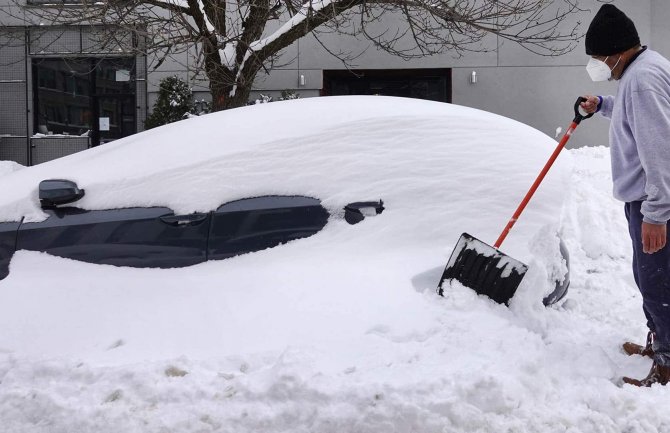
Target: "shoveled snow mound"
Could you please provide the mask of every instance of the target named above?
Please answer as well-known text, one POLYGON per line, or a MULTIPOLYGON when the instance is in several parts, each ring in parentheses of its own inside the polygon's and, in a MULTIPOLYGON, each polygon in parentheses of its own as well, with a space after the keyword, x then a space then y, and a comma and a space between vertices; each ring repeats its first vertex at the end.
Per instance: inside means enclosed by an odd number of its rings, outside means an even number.
MULTIPOLYGON (((508 309, 459 286, 451 287, 444 299, 435 295, 432 285, 444 258, 415 247, 402 252, 370 250, 363 242, 346 243, 335 231, 256 254, 174 270, 136 270, 86 264, 23 251, 14 258, 10 276, 0 283, 0 414, 3 431, 15 433, 78 432, 198 433, 243 432, 450 432, 576 432, 630 433, 665 432, 670 428, 670 415, 666 409, 670 388, 639 389, 618 384, 622 375, 642 376, 649 367, 649 360, 624 356, 618 347, 625 338, 641 341, 645 334, 641 303, 630 272, 631 256, 621 204, 611 200, 607 148, 572 150, 576 168, 566 186, 575 190, 563 211, 564 237, 572 255, 572 287, 564 304, 548 310, 520 295, 508 309), (318 246, 324 251, 313 258, 304 253, 318 246)), ((372 220, 360 224, 373 228, 372 220)))

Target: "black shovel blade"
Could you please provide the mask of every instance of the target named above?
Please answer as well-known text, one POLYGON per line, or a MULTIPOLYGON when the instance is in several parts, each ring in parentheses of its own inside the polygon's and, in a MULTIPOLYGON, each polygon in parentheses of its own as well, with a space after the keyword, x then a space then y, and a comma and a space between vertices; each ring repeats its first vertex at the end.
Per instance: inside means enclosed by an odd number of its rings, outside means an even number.
POLYGON ((502 253, 499 250, 463 232, 456 246, 442 275, 438 288, 438 293, 443 296, 443 287, 445 281, 456 280, 465 286, 472 289, 479 294, 485 295, 498 303, 505 304, 512 298, 528 269, 525 264, 502 253))

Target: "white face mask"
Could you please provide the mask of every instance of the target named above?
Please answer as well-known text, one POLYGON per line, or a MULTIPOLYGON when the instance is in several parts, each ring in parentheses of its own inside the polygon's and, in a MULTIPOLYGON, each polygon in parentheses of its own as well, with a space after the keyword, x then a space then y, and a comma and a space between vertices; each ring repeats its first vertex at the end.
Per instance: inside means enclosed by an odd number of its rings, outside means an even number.
POLYGON ((610 69, 606 62, 609 57, 608 57, 603 61, 592 58, 589 61, 586 67, 586 69, 589 75, 594 82, 606 81, 607 80, 612 80, 611 74, 613 69, 617 67, 621 59, 620 56, 614 68, 610 69))

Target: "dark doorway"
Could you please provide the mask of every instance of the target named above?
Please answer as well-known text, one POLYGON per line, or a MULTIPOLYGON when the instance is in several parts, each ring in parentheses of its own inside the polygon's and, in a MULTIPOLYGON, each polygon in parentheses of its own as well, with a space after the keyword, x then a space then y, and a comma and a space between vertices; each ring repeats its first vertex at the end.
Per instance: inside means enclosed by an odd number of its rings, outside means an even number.
POLYGON ((93 146, 136 133, 136 113, 135 58, 43 58, 33 60, 34 106, 34 133, 64 135, 89 136, 93 146))
POLYGON ((322 95, 380 95, 406 97, 444 102, 451 102, 451 69, 410 69, 408 70, 332 70, 324 71, 324 87, 322 91, 322 95))

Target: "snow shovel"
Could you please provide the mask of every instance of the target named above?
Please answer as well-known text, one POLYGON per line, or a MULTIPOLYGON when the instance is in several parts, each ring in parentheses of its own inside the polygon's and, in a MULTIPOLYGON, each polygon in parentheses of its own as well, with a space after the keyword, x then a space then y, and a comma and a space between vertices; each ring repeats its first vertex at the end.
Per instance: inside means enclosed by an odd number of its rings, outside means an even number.
POLYGON ((528 268, 525 264, 499 251, 500 246, 514 225, 576 128, 585 119, 592 117, 593 113, 586 115, 582 115, 579 110, 581 103, 587 100, 579 96, 574 106, 575 118, 542 170, 493 246, 489 245, 466 233, 462 234, 453 251, 440 280, 438 288, 438 293, 443 296, 443 286, 446 281, 456 280, 480 294, 486 295, 496 302, 507 304, 514 295, 528 268))

